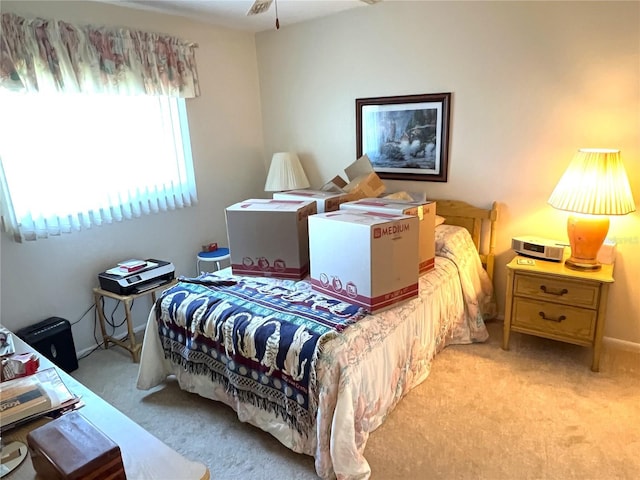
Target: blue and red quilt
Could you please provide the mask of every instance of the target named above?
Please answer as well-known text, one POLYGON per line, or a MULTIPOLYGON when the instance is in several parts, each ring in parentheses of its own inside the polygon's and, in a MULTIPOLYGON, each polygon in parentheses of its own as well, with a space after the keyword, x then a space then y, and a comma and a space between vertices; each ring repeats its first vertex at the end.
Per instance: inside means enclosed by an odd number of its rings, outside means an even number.
POLYGON ((168 289, 158 298, 155 311, 160 338, 166 358, 178 363, 189 372, 208 376, 240 400, 277 414, 300 432, 309 432, 316 417, 316 382, 314 365, 324 343, 351 324, 367 314, 362 308, 314 292, 306 282, 255 277, 233 277, 226 279, 210 275, 194 278, 181 278, 178 284, 168 289))

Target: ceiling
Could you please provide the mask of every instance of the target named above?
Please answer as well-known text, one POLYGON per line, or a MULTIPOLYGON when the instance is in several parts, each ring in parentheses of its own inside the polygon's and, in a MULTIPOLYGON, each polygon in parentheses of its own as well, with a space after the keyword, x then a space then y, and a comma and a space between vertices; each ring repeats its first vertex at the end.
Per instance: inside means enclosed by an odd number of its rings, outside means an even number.
POLYGON ((246 16, 255 0, 97 0, 106 3, 117 4, 134 8, 180 15, 216 25, 245 31, 256 32, 275 29, 276 13, 276 1, 279 21, 281 27, 359 7, 371 7, 368 5, 382 0, 275 0, 266 12, 255 15, 246 16))

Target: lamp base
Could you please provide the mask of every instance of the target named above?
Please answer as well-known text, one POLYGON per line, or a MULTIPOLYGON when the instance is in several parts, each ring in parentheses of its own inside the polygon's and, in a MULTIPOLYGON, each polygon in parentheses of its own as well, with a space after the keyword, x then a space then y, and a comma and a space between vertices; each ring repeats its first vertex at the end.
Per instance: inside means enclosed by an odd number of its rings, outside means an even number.
POLYGON ((571 257, 565 261, 565 266, 568 268, 581 271, 596 271, 601 269, 601 265, 597 260, 598 253, 606 237, 609 227, 609 218, 605 216, 571 214, 568 219, 567 226, 567 230, 571 251, 571 257))
POLYGON ((571 257, 565 261, 565 266, 568 268, 579 271, 597 271, 601 269, 601 264, 597 262, 595 264, 589 263, 585 263, 571 257))

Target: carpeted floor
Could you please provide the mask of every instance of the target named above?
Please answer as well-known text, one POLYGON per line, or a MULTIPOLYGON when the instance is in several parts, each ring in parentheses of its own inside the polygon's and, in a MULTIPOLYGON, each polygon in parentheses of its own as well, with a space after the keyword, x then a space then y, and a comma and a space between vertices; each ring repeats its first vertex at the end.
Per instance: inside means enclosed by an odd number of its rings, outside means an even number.
MULTIPOLYGON (((640 354, 604 348, 599 374, 590 371, 591 349, 514 333, 509 352, 501 350, 502 322, 492 322, 488 325, 491 336, 488 343, 448 347, 436 357, 427 380, 407 395, 379 429, 370 435, 365 454, 372 467, 372 479, 485 479, 489 480, 526 479, 640 479, 640 354)), ((312 458, 289 451, 271 436, 252 426, 239 422, 231 408, 179 390, 173 380, 151 391, 136 390, 137 366, 125 350, 113 347, 106 351, 99 350, 82 360, 73 376, 183 455, 207 464, 214 480, 249 479, 280 479, 303 480, 316 478, 312 458)))

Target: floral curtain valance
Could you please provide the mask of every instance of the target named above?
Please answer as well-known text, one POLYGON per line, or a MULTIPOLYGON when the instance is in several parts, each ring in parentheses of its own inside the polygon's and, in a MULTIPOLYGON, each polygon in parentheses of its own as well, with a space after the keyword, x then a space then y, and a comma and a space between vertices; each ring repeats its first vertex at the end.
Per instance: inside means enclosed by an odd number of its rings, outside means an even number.
POLYGON ((73 25, 62 21, 39 19, 26 19, 11 13, 2 13, 0 39, 0 88, 42 92, 73 92, 160 95, 190 98, 200 95, 195 58, 195 45, 170 36, 126 29, 73 25))

